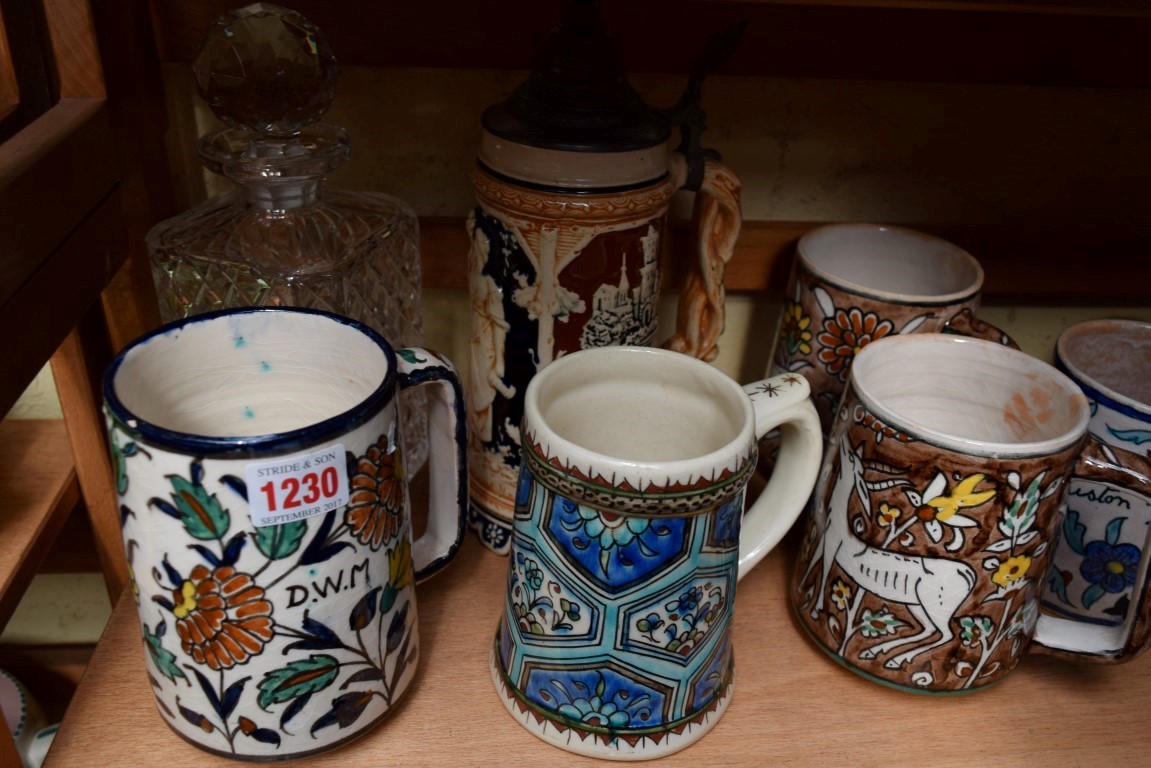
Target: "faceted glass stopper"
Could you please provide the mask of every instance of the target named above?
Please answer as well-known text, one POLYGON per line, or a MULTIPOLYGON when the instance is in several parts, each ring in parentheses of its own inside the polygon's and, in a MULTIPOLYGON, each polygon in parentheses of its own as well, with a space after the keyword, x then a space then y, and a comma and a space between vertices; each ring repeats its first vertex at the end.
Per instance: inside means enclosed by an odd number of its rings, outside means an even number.
POLYGON ((320 30, 297 12, 267 3, 256 3, 222 14, 209 28, 193 66, 200 93, 217 117, 232 128, 243 128, 272 137, 291 137, 320 118, 334 98, 338 69, 334 55, 320 30))

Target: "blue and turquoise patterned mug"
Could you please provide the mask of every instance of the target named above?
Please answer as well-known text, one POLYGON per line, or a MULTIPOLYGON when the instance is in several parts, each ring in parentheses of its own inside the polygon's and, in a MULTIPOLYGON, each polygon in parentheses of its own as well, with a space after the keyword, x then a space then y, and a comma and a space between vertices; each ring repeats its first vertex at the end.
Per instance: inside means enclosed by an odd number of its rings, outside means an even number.
POLYGON ((389 714, 412 684, 419 654, 414 583, 444 567, 457 554, 465 528, 466 487, 464 419, 459 382, 450 363, 426 349, 394 349, 374 331, 342 317, 303 309, 256 308, 206 314, 169 324, 133 342, 112 362, 104 382, 107 426, 118 487, 124 545, 131 567, 149 677, 161 719, 185 740, 211 753, 251 760, 288 760, 326 751, 362 734, 389 714), (430 383, 430 501, 428 531, 414 542, 397 399, 400 391, 430 383))
POLYGON ((608 347, 578 351, 558 359, 532 379, 525 396, 523 457, 516 502, 506 601, 493 649, 492 674, 499 694, 515 719, 541 739, 572 752, 610 759, 645 759, 670 754, 702 738, 728 707, 733 686, 732 619, 737 581, 777 543, 798 516, 815 482, 823 441, 806 379, 791 374, 742 387, 708 364, 679 353, 643 347, 608 347), (778 426, 783 434, 779 462, 769 483, 744 516, 744 491, 757 463, 757 439, 778 426))
MULTIPOLYGON (((1135 657, 1151 644, 1151 597, 1147 584, 1148 553, 1151 542, 1151 480, 1147 460, 1127 473, 1130 478, 1143 474, 1143 495, 1123 486, 1097 479, 1073 478, 1069 487, 1061 537, 1056 547, 1043 604, 1048 611, 1084 622, 1097 639, 1095 652, 1106 659, 1125 660, 1135 657)), ((1151 460, 1151 322, 1103 319, 1078 323, 1062 333, 1056 344, 1055 362, 1086 394, 1090 408, 1089 433, 1104 445, 1151 460)))

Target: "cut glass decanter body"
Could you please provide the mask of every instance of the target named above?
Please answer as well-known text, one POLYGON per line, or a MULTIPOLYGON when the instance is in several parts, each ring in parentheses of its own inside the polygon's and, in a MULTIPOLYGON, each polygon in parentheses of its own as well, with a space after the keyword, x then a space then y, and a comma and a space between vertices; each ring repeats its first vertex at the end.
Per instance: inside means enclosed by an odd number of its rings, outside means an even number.
MULTIPOLYGON (((206 168, 233 181, 235 188, 156 225, 146 236, 163 320, 172 320, 213 310, 247 306, 293 306, 325 310, 357 320, 382 333, 395 348, 424 345, 417 216, 405 202, 384 193, 326 188, 325 175, 350 157, 350 145, 346 132, 338 126, 314 123, 334 97, 336 62, 318 29, 297 13, 265 3, 226 13, 210 28, 194 67, 201 94, 228 128, 202 137, 197 148, 206 168)), ((402 401, 407 469, 419 470, 427 455, 426 419, 422 394, 405 392, 402 401)))

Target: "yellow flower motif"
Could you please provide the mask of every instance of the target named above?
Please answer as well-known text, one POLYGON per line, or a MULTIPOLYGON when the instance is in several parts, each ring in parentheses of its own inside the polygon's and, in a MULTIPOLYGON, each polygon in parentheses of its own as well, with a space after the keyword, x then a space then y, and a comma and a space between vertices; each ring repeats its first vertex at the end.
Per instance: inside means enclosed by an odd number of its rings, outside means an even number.
POLYGON ((196 596, 197 592, 196 585, 191 581, 186 580, 183 584, 181 590, 182 602, 174 607, 173 612, 176 617, 180 619, 184 619, 197 608, 196 596))
POLYGON ((985 478, 985 474, 977 473, 967 477, 957 484, 951 494, 944 494, 948 480, 943 472, 939 472, 922 494, 908 494, 918 506, 916 517, 921 520, 931 540, 938 543, 943 539, 944 524, 952 529, 953 537, 946 547, 947 551, 958 551, 963 547, 965 539, 962 529, 968 527, 978 527, 978 520, 958 513, 960 509, 978 506, 993 498, 997 492, 996 488, 976 493, 975 489, 985 478))
POLYGON ((803 307, 798 303, 790 303, 785 308, 780 325, 780 337, 786 347, 789 354, 799 353, 806 355, 811 354, 811 347, 812 333, 810 329, 811 318, 803 314, 803 307))
POLYGON ((880 526, 889 526, 893 524, 899 519, 902 514, 902 510, 900 508, 883 503, 881 503, 877 520, 880 526))
POLYGON ((1001 587, 1006 588, 1023 578, 1026 574, 1031 564, 1031 558, 1025 555, 1018 555, 1008 559, 1000 565, 992 577, 992 581, 1001 587))
POLYGON ((838 580, 832 585, 831 597, 833 604, 840 610, 846 610, 852 596, 851 588, 844 581, 838 580))
POLYGON ((996 494, 996 489, 975 493, 974 489, 985 479, 985 474, 977 473, 966 478, 957 485, 952 494, 945 496, 941 495, 929 500, 927 504, 936 510, 935 519, 945 523, 949 520, 961 509, 978 506, 993 498, 996 494))
POLYGON ((400 540, 395 549, 389 552, 389 583, 394 589, 399 590, 411 584, 414 579, 414 568, 411 556, 411 546, 409 537, 401 535, 400 540))

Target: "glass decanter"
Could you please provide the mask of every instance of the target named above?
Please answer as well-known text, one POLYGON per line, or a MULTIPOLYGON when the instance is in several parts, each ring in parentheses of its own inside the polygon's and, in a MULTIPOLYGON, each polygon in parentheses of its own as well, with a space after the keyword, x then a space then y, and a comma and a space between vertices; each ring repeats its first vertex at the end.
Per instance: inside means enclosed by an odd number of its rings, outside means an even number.
MULTIPOLYGON (((222 14, 211 26, 193 65, 199 92, 227 128, 201 137, 197 149, 206 168, 231 180, 235 188, 156 225, 146 236, 163 319, 170 320, 217 309, 244 306, 293 306, 322 309, 358 320, 382 333, 396 348, 424 344, 417 217, 406 203, 385 193, 327 188, 324 176, 350 157, 350 142, 343 127, 317 122, 335 96, 337 60, 319 29, 298 13, 264 2, 222 14)), ((421 467, 427 455, 426 418, 420 391, 403 398, 407 466, 412 473, 421 467)))

